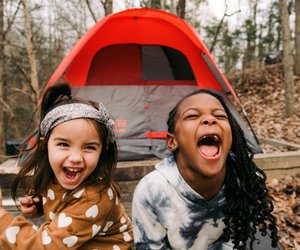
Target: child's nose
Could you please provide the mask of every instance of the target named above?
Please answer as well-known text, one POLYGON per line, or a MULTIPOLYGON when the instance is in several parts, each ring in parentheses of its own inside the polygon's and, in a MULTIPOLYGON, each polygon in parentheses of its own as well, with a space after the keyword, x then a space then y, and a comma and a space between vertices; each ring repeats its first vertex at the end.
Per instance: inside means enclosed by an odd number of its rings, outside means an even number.
POLYGON ((212 125, 216 124, 216 118, 212 115, 206 115, 202 117, 201 122, 203 125, 212 125))
POLYGON ((69 157, 70 161, 75 162, 81 162, 83 159, 81 152, 76 150, 77 151, 72 151, 69 157))

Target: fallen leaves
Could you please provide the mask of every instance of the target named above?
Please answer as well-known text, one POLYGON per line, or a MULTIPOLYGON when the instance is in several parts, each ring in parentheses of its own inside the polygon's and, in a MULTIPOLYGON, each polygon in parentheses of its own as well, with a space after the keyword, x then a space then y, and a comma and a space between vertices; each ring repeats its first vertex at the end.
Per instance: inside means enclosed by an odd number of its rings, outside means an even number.
POLYGON ((294 176, 289 176, 284 178, 280 180, 276 179, 271 179, 267 184, 269 191, 271 197, 274 205, 274 209, 273 214, 277 219, 277 223, 279 231, 279 236, 281 245, 283 246, 285 250, 300 250, 300 173, 294 176))
MULTIPOLYGON (((257 136, 268 138, 283 140, 292 143, 300 144, 300 77, 294 77, 295 103, 295 113, 287 119, 284 114, 285 103, 284 96, 285 91, 282 66, 280 63, 276 65, 263 66, 258 69, 250 70, 243 74, 238 72, 234 75, 228 76, 229 82, 232 84, 243 107, 246 111, 252 126, 257 136)), ((265 152, 284 151, 295 150, 295 148, 276 147, 268 145, 262 145, 265 152)))
MULTIPOLYGON (((243 107, 246 111, 252 126, 257 136, 274 139, 282 140, 300 145, 300 77, 294 77, 295 103, 295 113, 287 119, 284 114, 285 102, 285 89, 283 77, 283 68, 281 64, 273 65, 259 67, 247 70, 242 73, 238 72, 227 77, 232 85, 243 107)), ((280 242, 285 250, 300 250, 300 173, 295 176, 289 176, 280 180, 276 179, 272 179, 268 181, 268 186, 274 205, 274 216, 276 216, 278 225, 280 242)), ((261 146, 265 152, 285 151, 298 150, 290 147, 273 146, 262 142, 261 146)))

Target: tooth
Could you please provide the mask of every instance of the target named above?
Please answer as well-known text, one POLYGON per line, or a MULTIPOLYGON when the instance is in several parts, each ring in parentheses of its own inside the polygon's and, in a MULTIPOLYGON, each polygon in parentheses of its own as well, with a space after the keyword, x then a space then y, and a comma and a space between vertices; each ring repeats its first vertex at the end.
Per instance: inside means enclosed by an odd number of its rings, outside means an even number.
POLYGON ((67 167, 68 171, 72 172, 76 172, 80 170, 77 169, 68 168, 67 167))

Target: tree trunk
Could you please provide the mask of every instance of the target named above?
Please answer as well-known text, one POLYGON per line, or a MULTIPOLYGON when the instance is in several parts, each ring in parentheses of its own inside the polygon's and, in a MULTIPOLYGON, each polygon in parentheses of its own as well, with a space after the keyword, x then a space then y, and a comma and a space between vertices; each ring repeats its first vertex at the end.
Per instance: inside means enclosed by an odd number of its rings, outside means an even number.
POLYGON ((103 1, 102 2, 104 8, 105 14, 105 16, 106 16, 113 13, 113 0, 105 0, 103 1))
POLYGON ((291 39, 289 21, 288 9, 287 8, 286 0, 279 0, 279 8, 280 12, 281 24, 283 43, 283 65, 284 69, 285 91, 285 117, 287 117, 291 116, 294 112, 294 91, 293 68, 293 57, 291 43, 291 39))
POLYGON ((165 0, 160 0, 160 2, 161 10, 165 10, 165 0))
POLYGON ((212 54, 214 52, 214 48, 217 42, 217 39, 219 35, 224 22, 224 20, 226 16, 226 12, 225 12, 220 22, 219 23, 213 39, 211 46, 209 50, 210 53, 212 54))
MULTIPOLYGON (((4 20, 3 9, 3 0, 0 0, 0 100, 3 101, 4 99, 4 25, 3 18, 4 20)), ((5 155, 5 135, 4 112, 4 108, 1 104, 0 109, 0 155, 5 155)))
POLYGON ((243 67, 247 68, 251 67, 254 59, 256 55, 256 44, 257 22, 256 18, 257 14, 257 0, 253 1, 250 1, 250 17, 245 21, 246 35, 246 40, 247 42, 245 55, 244 59, 244 63, 243 67))
POLYGON ((213 53, 215 45, 216 45, 218 38, 218 37, 221 32, 223 25, 224 22, 226 17, 229 17, 236 14, 237 13, 241 11, 239 10, 234 12, 230 14, 227 13, 228 6, 225 0, 225 8, 223 16, 219 23, 217 27, 217 29, 214 36, 211 46, 209 50, 210 53, 213 53))
POLYGON ((33 92, 32 98, 35 106, 36 105, 37 107, 39 101, 40 93, 38 77, 38 72, 36 59, 34 49, 33 38, 32 25, 32 21, 31 17, 27 3, 27 0, 22 0, 23 9, 24 9, 25 22, 25 26, 26 44, 27 54, 30 66, 30 72, 31 88, 33 92))
POLYGON ((176 14, 176 9, 175 0, 171 0, 170 3, 170 13, 175 14, 176 14))
POLYGON ((177 6, 176 11, 178 16, 182 18, 183 19, 185 19, 185 13, 186 1, 184 0, 179 0, 177 6))
POLYGON ((300 0, 295 0, 295 16, 296 14, 295 23, 295 60, 294 71, 295 75, 296 75, 300 76, 300 0))

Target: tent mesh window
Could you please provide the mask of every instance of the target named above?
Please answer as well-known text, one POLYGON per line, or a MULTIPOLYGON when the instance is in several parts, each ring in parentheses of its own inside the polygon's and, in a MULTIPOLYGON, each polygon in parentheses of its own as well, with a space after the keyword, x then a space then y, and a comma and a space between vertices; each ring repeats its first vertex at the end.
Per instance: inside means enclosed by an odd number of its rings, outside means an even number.
POLYGON ((196 85, 195 77, 189 62, 185 56, 179 51, 169 47, 157 45, 118 44, 120 45, 113 45, 103 48, 95 54, 90 67, 87 80, 87 85, 111 84, 120 85, 134 85, 138 84, 149 85, 155 84, 155 81, 159 81, 159 84, 174 84, 174 81, 180 82, 179 85, 196 85))

